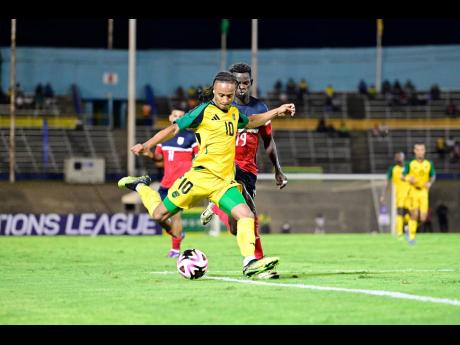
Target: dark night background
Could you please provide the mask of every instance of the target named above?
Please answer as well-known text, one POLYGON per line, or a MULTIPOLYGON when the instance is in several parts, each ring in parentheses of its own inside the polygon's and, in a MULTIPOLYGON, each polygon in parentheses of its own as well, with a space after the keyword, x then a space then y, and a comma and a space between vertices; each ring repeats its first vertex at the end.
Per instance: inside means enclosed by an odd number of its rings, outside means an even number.
MULTIPOLYGON (((370 47, 376 45, 376 24, 374 19, 259 19, 259 49, 278 48, 362 47, 370 47)), ((62 47, 107 48, 107 19, 25 19, 17 18, 17 47, 62 47)), ((137 19, 137 49, 220 49, 220 18, 206 19, 137 19)), ((391 46, 460 44, 460 19, 384 19, 384 28, 383 45, 391 46)), ((251 19, 230 19, 230 27, 228 35, 228 49, 249 49, 251 44, 251 19)), ((114 19, 114 49, 128 49, 128 19, 114 19)), ((0 46, 10 46, 10 19, 0 19, 0 46)))

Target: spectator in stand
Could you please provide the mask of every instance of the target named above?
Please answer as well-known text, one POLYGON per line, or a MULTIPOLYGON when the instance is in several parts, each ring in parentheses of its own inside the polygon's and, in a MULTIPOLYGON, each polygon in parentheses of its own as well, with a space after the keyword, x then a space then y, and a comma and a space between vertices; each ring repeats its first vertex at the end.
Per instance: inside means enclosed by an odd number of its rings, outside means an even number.
POLYGON ((451 117, 456 117, 456 116, 458 113, 458 109, 455 103, 450 99, 447 107, 445 113, 451 117))
POLYGON ((455 145, 455 140, 451 137, 449 135, 445 141, 446 148, 446 152, 450 155, 451 155, 455 145))
POLYGON ((457 163, 460 159, 460 142, 457 140, 455 143, 453 148, 451 152, 451 158, 450 162, 453 163, 457 163))
POLYGON ((392 105, 400 105, 401 103, 401 99, 402 89, 399 80, 396 79, 394 82, 392 89, 392 105))
POLYGON ((301 106, 305 105, 304 104, 304 98, 309 92, 308 85, 305 79, 301 79, 301 80, 298 85, 297 90, 296 104, 298 104, 301 106))
POLYGON ((446 150, 446 142, 444 137, 438 137, 436 140, 436 152, 437 152, 440 159, 444 159, 445 158, 446 150))
POLYGON ((336 129, 333 124, 334 123, 330 123, 327 127, 328 132, 328 136, 331 137, 337 137, 338 133, 336 129))
POLYGON ((42 84, 40 83, 36 85, 34 97, 35 109, 41 110, 42 108, 43 110, 44 100, 44 89, 42 84))
POLYGON ((368 91, 368 88, 366 82, 362 79, 361 79, 358 85, 358 90, 361 95, 367 95, 368 91))
POLYGON ((54 98, 55 96, 54 90, 49 82, 47 82, 47 84, 45 86, 44 93, 44 97, 47 98, 54 98))
POLYGON ((374 85, 372 84, 368 87, 367 92, 368 99, 372 99, 371 100, 375 99, 377 95, 377 91, 374 85))
POLYGON ((291 98, 296 95, 296 85, 295 81, 291 78, 290 78, 287 83, 286 90, 287 95, 291 98))
POLYGON ((274 85, 274 91, 275 95, 279 96, 281 93, 283 89, 283 85, 281 81, 282 80, 277 80, 275 84, 274 85))
POLYGON ((350 130, 347 126, 345 121, 341 121, 340 127, 338 128, 337 132, 339 137, 346 138, 350 137, 350 130))
POLYGON ((432 101, 436 100, 440 100, 440 96, 441 92, 439 86, 437 84, 433 84, 431 87, 430 92, 430 100, 432 101))
POLYGON ((391 93, 391 85, 389 81, 388 80, 384 80, 386 81, 383 81, 382 86, 382 94, 386 95, 387 94, 391 93))
POLYGON ((332 111, 332 106, 333 106, 332 102, 334 95, 334 89, 330 83, 325 89, 324 91, 326 96, 325 105, 325 110, 328 112, 332 111))
POLYGON ((308 84, 304 78, 303 77, 299 83, 298 88, 298 92, 303 96, 309 94, 309 88, 308 84))
POLYGON ((328 128, 324 119, 322 118, 318 120, 318 124, 316 128, 316 132, 320 133, 324 133, 328 132, 328 128))
POLYGON ((44 94, 45 104, 45 108, 49 108, 50 107, 56 103, 54 90, 49 82, 47 82, 44 88, 44 94))

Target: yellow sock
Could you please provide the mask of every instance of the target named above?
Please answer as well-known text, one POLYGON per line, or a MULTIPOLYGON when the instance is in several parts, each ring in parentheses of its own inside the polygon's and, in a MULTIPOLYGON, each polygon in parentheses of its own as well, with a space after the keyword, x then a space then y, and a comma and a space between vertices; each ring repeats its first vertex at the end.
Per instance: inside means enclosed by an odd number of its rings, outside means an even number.
POLYGON ((254 222, 254 218, 243 218, 237 221, 237 240, 242 256, 254 256, 255 250, 255 243, 254 222))
POLYGON ((414 240, 415 238, 417 227, 417 220, 410 219, 409 224, 409 240, 414 240))
POLYGON ((153 190, 148 186, 141 184, 139 184, 136 189, 141 198, 142 201, 150 216, 153 217, 153 212, 155 209, 161 202, 162 201, 160 196, 159 193, 153 190))
POLYGON ((397 215, 396 220, 396 233, 398 237, 403 235, 404 217, 400 215, 397 215))

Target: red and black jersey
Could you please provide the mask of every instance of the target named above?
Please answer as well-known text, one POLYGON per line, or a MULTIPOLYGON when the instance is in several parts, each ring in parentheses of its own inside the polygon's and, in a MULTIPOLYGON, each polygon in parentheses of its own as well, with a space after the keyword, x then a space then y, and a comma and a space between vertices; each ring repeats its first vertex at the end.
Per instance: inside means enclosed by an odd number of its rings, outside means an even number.
POLYGON ((180 177, 191 168, 193 156, 198 153, 198 145, 196 141, 194 133, 186 130, 181 130, 174 138, 156 146, 155 153, 163 155, 164 163, 164 175, 160 185, 164 188, 170 188, 176 179, 180 177))
MULTIPOLYGON (((259 142, 259 135, 266 137, 271 135, 272 131, 272 126, 270 121, 264 125, 253 129, 246 129, 238 130, 238 136, 236 142, 236 152, 235 161, 241 170, 257 175, 258 171, 256 158, 259 142)), ((268 111, 268 107, 261 101, 251 96, 249 103, 245 105, 240 105, 235 102, 233 104, 238 108, 241 113, 243 113, 249 117, 255 115, 266 112, 268 111)))

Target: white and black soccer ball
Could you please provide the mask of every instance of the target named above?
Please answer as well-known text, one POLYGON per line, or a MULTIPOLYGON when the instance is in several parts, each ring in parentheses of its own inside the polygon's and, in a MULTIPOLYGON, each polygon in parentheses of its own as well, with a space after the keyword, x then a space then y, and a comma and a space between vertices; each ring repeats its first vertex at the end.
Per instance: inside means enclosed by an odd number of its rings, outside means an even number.
POLYGON ((201 277, 205 274, 208 267, 208 261, 206 255, 201 251, 197 249, 187 249, 181 253, 177 261, 177 268, 179 272, 184 278, 189 279, 197 279, 201 277))

